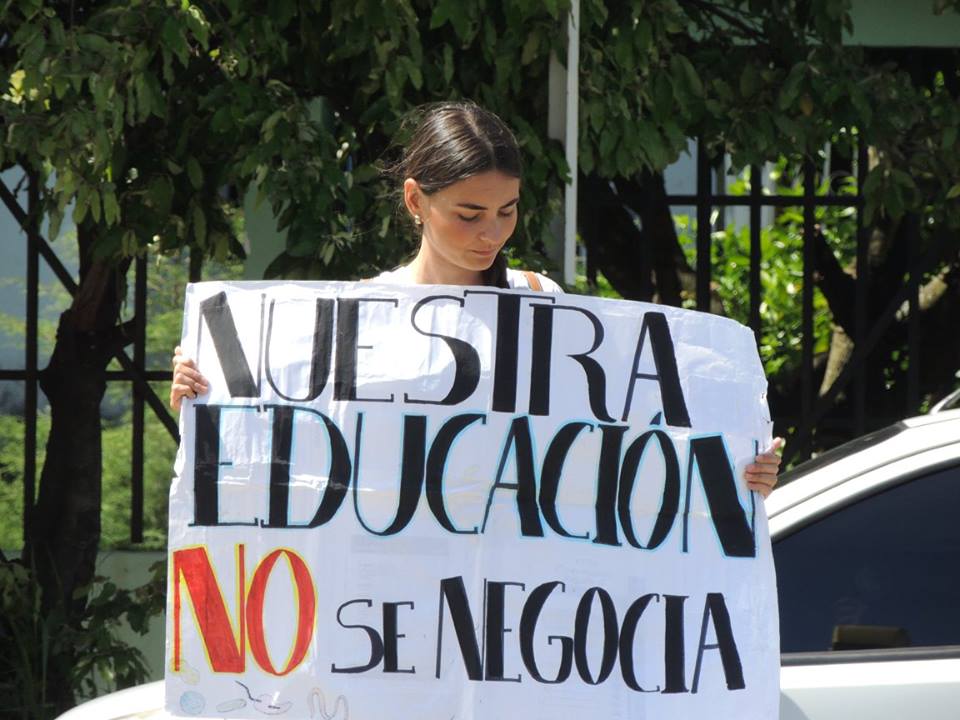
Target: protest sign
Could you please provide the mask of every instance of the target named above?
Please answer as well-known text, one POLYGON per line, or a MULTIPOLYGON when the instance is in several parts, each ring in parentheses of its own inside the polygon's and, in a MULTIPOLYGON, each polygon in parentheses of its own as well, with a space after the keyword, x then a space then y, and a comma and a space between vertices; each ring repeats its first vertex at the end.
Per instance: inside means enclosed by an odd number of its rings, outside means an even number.
POLYGON ((210 391, 181 409, 182 439, 170 501, 166 706, 176 716, 254 718, 266 715, 347 720, 460 720, 620 718, 772 718, 778 711, 779 642, 773 565, 762 502, 746 489, 742 469, 770 439, 764 379, 751 331, 722 317, 642 303, 479 287, 259 282, 194 284, 188 287, 182 345, 209 380, 210 391))

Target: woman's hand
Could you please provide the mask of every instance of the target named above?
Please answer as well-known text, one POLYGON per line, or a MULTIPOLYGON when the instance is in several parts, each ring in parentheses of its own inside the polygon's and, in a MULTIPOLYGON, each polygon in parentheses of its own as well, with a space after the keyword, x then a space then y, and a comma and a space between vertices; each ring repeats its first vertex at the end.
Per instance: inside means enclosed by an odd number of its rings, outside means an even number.
POLYGON ((174 367, 170 395, 170 408, 179 411, 183 398, 194 398, 208 390, 207 382, 197 369, 193 359, 183 357, 181 349, 178 345, 174 350, 173 363, 174 367))
POLYGON ((765 499, 778 483, 778 472, 781 461, 777 451, 782 449, 784 445, 784 439, 779 437, 774 439, 770 449, 756 456, 755 461, 745 468, 745 478, 749 489, 760 493, 765 499))

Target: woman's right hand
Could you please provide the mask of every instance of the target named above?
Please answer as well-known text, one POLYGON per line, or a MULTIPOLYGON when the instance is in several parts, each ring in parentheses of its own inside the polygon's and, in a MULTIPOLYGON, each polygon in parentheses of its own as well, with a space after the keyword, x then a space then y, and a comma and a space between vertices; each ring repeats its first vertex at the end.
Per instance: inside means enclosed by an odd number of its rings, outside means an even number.
POLYGON ((195 363, 192 359, 183 357, 181 348, 177 346, 174 351, 173 362, 174 367, 170 395, 170 408, 179 411, 183 398, 194 398, 207 391, 208 387, 206 380, 197 369, 195 363))

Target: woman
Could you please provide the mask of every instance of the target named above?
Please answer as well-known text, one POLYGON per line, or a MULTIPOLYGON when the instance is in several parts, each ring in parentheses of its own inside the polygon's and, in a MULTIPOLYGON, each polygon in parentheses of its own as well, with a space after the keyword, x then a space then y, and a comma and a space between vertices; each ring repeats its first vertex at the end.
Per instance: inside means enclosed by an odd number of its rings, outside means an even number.
MULTIPOLYGON (((520 150, 510 130, 496 115, 470 103, 443 103, 427 107, 393 173, 402 188, 403 205, 421 235, 418 253, 409 264, 377 276, 376 282, 417 284, 484 285, 505 288, 529 288, 551 292, 563 292, 557 284, 542 275, 507 268, 501 250, 516 228, 522 165, 520 150)), ((181 357, 179 346, 175 351, 170 405, 178 410, 184 397, 192 398, 208 389, 206 382, 192 360, 181 357)), ((758 455, 745 471, 747 486, 766 497, 776 484, 780 460, 775 451, 783 444, 777 437, 770 451, 758 455)))

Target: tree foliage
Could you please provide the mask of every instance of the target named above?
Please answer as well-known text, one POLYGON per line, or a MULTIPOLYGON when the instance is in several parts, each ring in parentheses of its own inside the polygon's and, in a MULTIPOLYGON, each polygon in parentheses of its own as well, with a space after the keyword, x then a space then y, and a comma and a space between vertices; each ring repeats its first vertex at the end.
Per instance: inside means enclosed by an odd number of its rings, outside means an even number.
MULTIPOLYGON (((515 129, 526 159, 521 219, 513 244, 514 258, 541 265, 566 168, 560 143, 547 137, 547 88, 550 57, 565 58, 568 0, 273 0, 266 4, 161 0, 75 2, 9 1, 0 10, 0 167, 19 164, 32 176, 53 236, 68 211, 77 227, 78 289, 58 323, 53 353, 40 381, 52 409, 47 453, 25 557, 35 559, 48 610, 59 604, 74 621, 84 612, 81 588, 89 586, 100 530, 102 446, 100 408, 110 359, 131 340, 132 327, 122 313, 127 270, 135 255, 187 251, 219 259, 244 255, 240 199, 252 188, 274 213, 288 243, 268 272, 294 278, 359 278, 396 263, 412 250, 413 233, 396 207, 395 189, 384 175, 409 127, 402 119, 422 102, 470 97, 501 115, 515 129)), ((698 137, 710 156, 729 155, 734 169, 786 159, 795 172, 805 158, 819 167, 827 144, 849 164, 856 143, 870 146, 870 166, 862 189, 871 238, 871 314, 903 284, 911 238, 930 246, 935 230, 960 226, 960 123, 958 54, 944 53, 934 66, 912 63, 895 53, 844 47, 843 39, 851 24, 849 0, 582 0, 580 28, 580 230, 592 264, 622 296, 680 304, 692 297, 691 260, 678 236, 661 173, 698 137)), ((848 340, 852 273, 849 235, 816 238, 821 301, 848 340)), ((784 266, 804 237, 788 212, 766 237, 769 267, 784 266)), ((934 329, 959 282, 954 246, 932 278, 949 288, 926 306, 934 329)), ((717 242, 725 258, 737 255, 742 236, 732 232, 717 242)), ((717 301, 736 311, 736 284, 720 284, 717 301)), ((61 708, 69 702, 65 672, 51 676, 61 708)), ((795 386, 791 363, 784 362, 774 385, 795 386)), ((891 381, 882 361, 868 371, 878 384, 891 381)), ((936 0, 937 11, 957 11, 956 0, 936 0)), ((895 336, 884 350, 887 359, 903 340, 895 336)), ((821 175, 817 185, 834 188, 834 178, 821 175)), ((768 282, 770 297, 787 289, 768 282)), ((941 367, 930 384, 943 383, 941 367)))
POLYGON ((814 156, 829 143, 864 142, 877 150, 865 187, 868 221, 878 212, 893 218, 924 209, 953 227, 960 225, 960 204, 952 201, 960 194, 960 165, 956 59, 944 68, 932 68, 929 77, 911 77, 906 70, 843 44, 843 32, 852 30, 849 1, 839 0, 771 3, 741 0, 722 3, 694 0, 610 3, 594 0, 583 3, 583 29, 580 156, 583 172, 609 178, 634 176, 643 171, 660 172, 686 150, 688 137, 701 137, 714 152, 728 152, 735 168, 775 161, 782 156, 814 156))
MULTIPOLYGON (((857 147, 868 147, 862 211, 869 251, 862 271, 868 287, 866 317, 877 319, 910 281, 920 285, 918 347, 925 364, 919 385, 920 399, 942 394, 955 384, 957 343, 941 331, 949 306, 960 293, 957 243, 942 240, 960 227, 960 72, 959 52, 845 47, 843 34, 851 29, 850 3, 839 0, 770 3, 742 0, 719 3, 703 0, 609 3, 599 1, 583 3, 579 214, 592 277, 601 272, 623 296, 680 305, 692 300, 695 282, 692 259, 677 234, 662 170, 686 150, 689 137, 698 138, 712 165, 726 157, 734 174, 747 166, 786 161, 794 179, 808 161, 819 192, 836 192, 855 178, 857 147), (922 273, 910 266, 930 252, 933 260, 922 273)), ((817 347, 815 382, 825 394, 853 356, 856 234, 851 221, 828 228, 825 217, 815 237, 803 237, 801 224, 787 212, 764 235, 763 273, 783 265, 777 284, 764 286, 763 333, 777 326, 788 342, 776 348, 771 398, 776 413, 796 417, 801 413, 798 393, 799 339, 787 318, 799 310, 799 296, 786 314, 773 303, 803 267, 796 250, 783 255, 769 245, 776 236, 814 245, 817 323, 833 322, 829 343, 817 347)), ((908 392, 906 350, 909 313, 899 313, 860 371, 869 387, 867 416, 884 423, 920 407, 908 392)), ((710 306, 716 312, 731 304, 731 287, 746 288, 741 275, 726 287, 728 262, 713 267, 720 276, 710 306)), ((831 419, 840 424, 853 413, 842 394, 831 419)), ((954 12, 956 3, 937 3, 936 11, 954 12)), ((835 444, 843 435, 824 435, 820 442, 835 444)), ((773 191, 791 195, 789 179, 773 191)), ((732 237, 726 232, 713 240, 721 245, 732 237)))
POLYGON ((562 153, 531 120, 545 103, 546 59, 560 37, 561 3, 510 2, 489 13, 479 3, 371 1, 361 2, 276 2, 263 9, 242 3, 120 2, 79 5, 68 18, 66 9, 35 2, 10 3, 3 24, 12 30, 6 49, 16 60, 8 65, 9 88, 2 105, 7 137, 3 158, 46 171, 56 181, 46 189, 47 208, 56 222, 74 201, 74 221, 97 226, 97 256, 117 259, 148 249, 163 252, 190 245, 221 259, 231 252, 242 253, 230 223, 237 195, 253 182, 290 233, 288 261, 274 268, 304 276, 349 277, 396 260, 411 247, 384 198, 391 190, 378 172, 405 112, 426 101, 468 96, 495 108, 514 126, 527 153, 528 213, 519 233, 525 244, 542 242, 548 207, 542 188, 563 169, 562 153))

